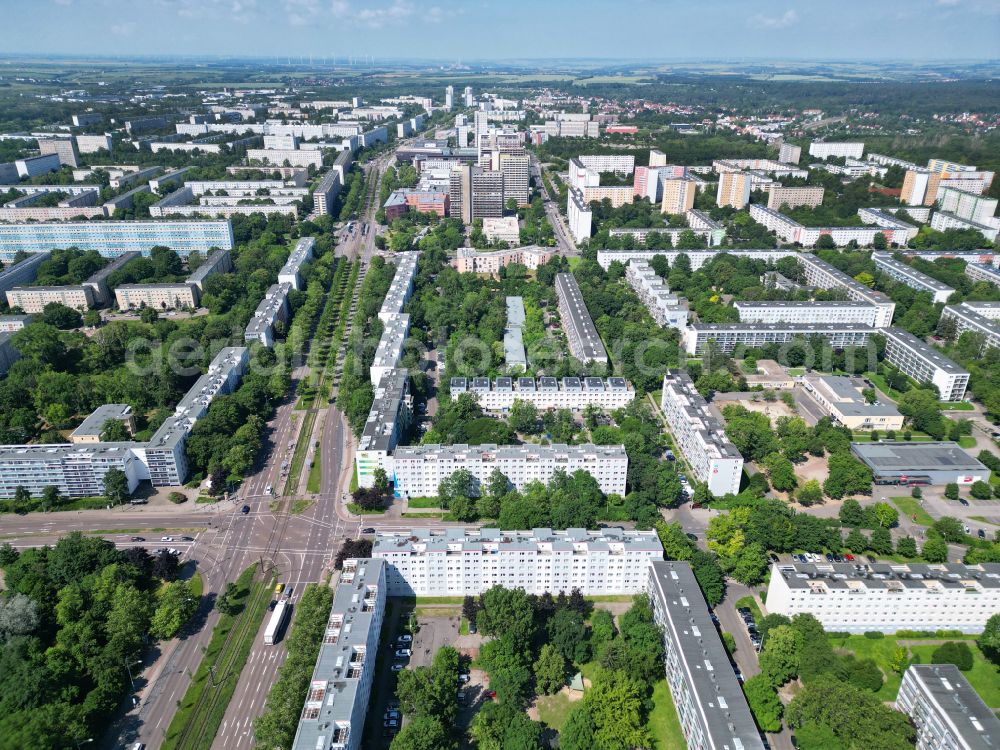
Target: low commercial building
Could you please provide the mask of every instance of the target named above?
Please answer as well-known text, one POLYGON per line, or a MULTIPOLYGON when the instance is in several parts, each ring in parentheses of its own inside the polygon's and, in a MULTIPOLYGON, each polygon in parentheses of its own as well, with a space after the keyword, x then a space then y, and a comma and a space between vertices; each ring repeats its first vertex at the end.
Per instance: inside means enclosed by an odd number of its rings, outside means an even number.
POLYGON ((526 401, 541 410, 554 409, 568 409, 572 411, 581 411, 592 405, 608 412, 625 407, 635 398, 634 388, 624 378, 616 377, 605 379, 593 376, 556 378, 547 375, 539 378, 502 376, 492 380, 487 377, 466 378, 462 377, 450 378, 450 394, 453 399, 464 393, 470 393, 485 411, 504 413, 509 411, 515 401, 526 401))
POLYGON ((626 268, 625 279, 646 307, 653 319, 661 326, 675 328, 682 331, 687 325, 689 312, 687 300, 671 293, 667 285, 644 260, 631 260, 626 268))
POLYGON ((745 374, 745 379, 749 388, 760 388, 768 390, 785 390, 792 389, 795 384, 795 378, 788 374, 787 370, 775 360, 761 359, 756 362, 756 373, 745 374))
POLYGON ((409 332, 410 316, 406 314, 390 315, 384 322, 382 335, 376 349, 370 369, 370 379, 373 386, 378 386, 387 371, 398 367, 402 358, 404 345, 409 332))
POLYGON ((765 603, 768 612, 792 617, 801 613, 809 613, 816 617, 828 632, 864 633, 869 632, 895 633, 900 630, 958 630, 964 633, 981 633, 988 617, 1000 610, 1000 564, 989 563, 972 566, 959 564, 875 563, 858 565, 853 563, 831 564, 773 564, 765 603))
POLYGON ((395 492, 400 497, 429 497, 438 495, 439 484, 460 469, 471 473, 473 485, 470 490, 475 493, 486 483, 494 470, 499 470, 519 491, 532 481, 548 482, 557 470, 570 474, 580 469, 594 477, 603 493, 625 496, 628 458, 623 445, 600 445, 585 444, 569 446, 555 443, 550 445, 507 445, 485 444, 477 446, 459 445, 444 446, 432 444, 397 448, 393 457, 395 492))
POLYGON ((344 563, 312 676, 292 745, 292 750, 360 750, 373 683, 387 593, 386 566, 382 559, 347 559, 344 563))
POLYGON ((1000 349, 1000 303, 992 302, 967 302, 954 306, 947 306, 943 308, 941 316, 942 320, 954 320, 956 328, 955 334, 957 338, 967 331, 971 331, 981 336, 982 340, 981 352, 991 347, 1000 349))
POLYGON ((898 710, 909 716, 917 731, 916 750, 989 750, 1000 745, 1000 720, 972 687, 955 664, 911 664, 904 673, 895 703, 898 710))
POLYGON ((456 257, 452 259, 451 264, 459 273, 481 273, 498 274, 500 268, 515 263, 523 265, 530 270, 535 270, 549 261, 556 254, 553 249, 535 245, 529 245, 520 247, 490 251, 481 251, 468 247, 459 247, 456 252, 456 257))
POLYGON ((878 271, 887 275, 899 282, 919 291, 930 292, 933 303, 944 303, 954 293, 955 289, 913 268, 908 264, 894 258, 890 253, 882 252, 873 252, 871 257, 878 271))
POLYGON ((571 187, 568 192, 567 215, 568 228, 575 242, 579 242, 589 239, 592 229, 592 211, 589 204, 584 198, 582 191, 571 187))
POLYGON ((82 312, 94 307, 93 291, 90 287, 82 286, 36 286, 32 287, 16 287, 6 292, 7 303, 12 308, 16 307, 29 314, 43 312, 46 305, 52 303, 58 303, 82 312))
POLYGON ((267 291, 264 298, 259 304, 251 320, 245 330, 244 339, 248 342, 257 341, 267 347, 273 347, 275 339, 274 325, 287 320, 289 309, 287 297, 291 287, 288 283, 272 285, 267 291))
POLYGON ((506 242, 514 246, 520 242, 520 229, 517 216, 510 216, 508 217, 491 217, 483 219, 483 232, 488 242, 499 241, 506 242))
POLYGON ((919 338, 900 328, 890 326, 879 332, 886 337, 885 360, 919 383, 930 383, 937 387, 942 401, 961 401, 964 397, 970 376, 969 372, 919 338))
POLYGON ((412 417, 412 399, 409 389, 408 370, 400 368, 387 370, 375 390, 373 404, 366 420, 355 457, 355 463, 359 487, 373 487, 375 469, 382 469, 389 478, 393 475, 392 455, 401 437, 409 425, 412 417))
POLYGON ((284 266, 278 271, 278 284, 289 284, 292 289, 298 290, 303 287, 300 271, 305 264, 313 257, 313 249, 315 245, 315 237, 301 237, 297 241, 284 266))
POLYGON ((393 278, 378 315, 380 320, 384 323, 394 316, 401 314, 414 289, 414 282, 418 268, 418 262, 420 253, 412 251, 404 254, 397 254, 394 259, 396 270, 393 278))
POLYGON ((879 310, 875 324, 875 328, 885 328, 891 324, 896 304, 884 293, 871 289, 833 266, 810 253, 801 253, 796 256, 803 267, 807 285, 823 289, 842 289, 849 300, 864 302, 875 306, 879 310))
POLYGON ((764 746, 756 724, 697 580, 689 563, 655 560, 648 567, 646 590, 649 597, 654 619, 663 636, 665 673, 687 747, 699 750, 763 750, 764 746))
POLYGON ((578 284, 571 273, 556 274, 555 281, 560 317, 570 353, 583 364, 591 362, 607 364, 608 356, 598 332, 584 301, 578 284))
POLYGON ((527 356, 523 342, 523 327, 526 320, 526 315, 522 297, 506 296, 507 322, 503 339, 505 362, 505 369, 509 372, 523 372, 527 370, 528 363, 527 356))
POLYGON ((376 535, 372 551, 372 558, 386 561, 389 596, 476 596, 497 585, 509 589, 521 588, 531 595, 569 593, 576 589, 586 596, 636 594, 645 591, 649 564, 663 557, 662 546, 655 532, 628 530, 612 527, 597 530, 571 529, 560 531, 544 528, 506 531, 494 528, 453 528, 436 531, 421 529, 399 533, 381 532, 376 535))
POLYGON ((98 407, 70 434, 71 442, 77 444, 98 443, 103 442, 101 435, 108 421, 115 421, 122 422, 130 435, 135 432, 135 421, 133 411, 129 404, 105 404, 98 407))
POLYGON ((863 157, 864 147, 864 142, 836 142, 812 141, 809 145, 808 155, 818 158, 825 159, 832 157, 860 159, 863 157))
POLYGON ((730 324, 693 324, 686 329, 683 336, 686 350, 692 356, 701 354, 710 341, 714 341, 722 352, 732 352, 738 345, 750 348, 761 348, 770 344, 783 344, 797 339, 824 338, 833 349, 865 346, 873 334, 883 332, 866 325, 853 323, 827 324, 798 324, 786 323, 774 324, 752 323, 730 324))
POLYGON ((767 208, 778 210, 784 206, 790 208, 801 206, 817 207, 821 205, 824 197, 824 187, 785 187, 780 185, 771 185, 765 190, 768 195, 767 208))
POLYGON ((712 414, 705 399, 698 393, 689 375, 681 370, 669 370, 664 377, 662 389, 660 406, 675 439, 678 448, 690 465, 697 481, 706 483, 710 492, 718 497, 739 492, 744 460, 739 452, 726 436, 723 427, 712 414))
POLYGON ((953 442, 883 442, 876 443, 852 443, 852 452, 871 469, 876 484, 917 484, 944 485, 950 483, 969 485, 977 481, 989 481, 991 471, 953 442))
POLYGON ((858 301, 734 301, 733 306, 739 313, 741 323, 791 323, 804 324, 827 323, 856 323, 874 327, 879 313, 878 308, 868 302, 858 301))
POLYGON ((882 432, 902 429, 904 418, 891 403, 868 403, 861 393, 865 385, 860 381, 845 376, 823 376, 812 374, 804 376, 805 388, 834 421, 852 430, 878 430, 882 432))
POLYGON ((189 283, 163 283, 131 284, 121 285, 115 288, 115 297, 118 308, 123 311, 133 310, 146 307, 158 310, 193 308, 198 307, 200 297, 199 288, 189 283))

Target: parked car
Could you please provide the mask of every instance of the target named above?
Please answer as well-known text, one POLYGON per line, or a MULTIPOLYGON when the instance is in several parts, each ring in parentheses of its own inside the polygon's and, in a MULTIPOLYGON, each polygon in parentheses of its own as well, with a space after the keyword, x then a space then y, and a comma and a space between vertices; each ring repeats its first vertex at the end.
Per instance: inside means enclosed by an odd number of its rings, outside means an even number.
POLYGON ((401 713, 397 710, 387 710, 382 718, 385 720, 389 720, 393 719, 397 720, 401 717, 401 713))
POLYGON ((167 550, 168 554, 174 555, 178 555, 178 557, 181 553, 182 552, 178 549, 174 548, 170 548, 167 550))
POLYGON ((409 643, 413 641, 412 635, 408 634, 402 634, 397 637, 397 641, 404 643, 409 643))
POLYGON ((833 555, 830 553, 825 553, 825 558, 827 562, 833 562, 833 555))
POLYGON ((180 540, 186 542, 193 542, 196 540, 192 537, 188 536, 184 536, 180 537, 180 540))
POLYGON ((406 658, 411 657, 412 653, 411 649, 407 648, 396 649, 395 656, 398 658, 406 658))
POLYGON ((469 634, 475 634, 478 632, 475 623, 470 621, 469 623, 468 630, 469 634))
POLYGON ((969 505, 968 501, 964 498, 959 497, 959 502, 964 506, 969 506, 969 505))
POLYGON ((459 674, 458 677, 458 682, 462 684, 469 682, 470 678, 470 674, 459 674))
POLYGON ((276 599, 272 599, 268 606, 268 610, 272 612, 275 608, 277 604, 277 600, 276 599))
POLYGON ((392 673, 393 672, 398 672, 405 668, 405 665, 401 663, 394 663, 391 668, 392 673))
POLYGON ((848 553, 844 555, 845 559, 849 562, 853 562, 855 558, 852 554, 848 553))
POLYGON ((978 528, 978 537, 982 539, 986 539, 986 534, 984 530, 985 529, 980 528, 979 530, 978 528))
POLYGON ((398 720, 394 719, 389 719, 384 721, 383 726, 386 728, 395 728, 399 726, 398 720))
POLYGON ((250 513, 250 506, 248 505, 243 505, 241 509, 241 513, 245 515, 250 513))

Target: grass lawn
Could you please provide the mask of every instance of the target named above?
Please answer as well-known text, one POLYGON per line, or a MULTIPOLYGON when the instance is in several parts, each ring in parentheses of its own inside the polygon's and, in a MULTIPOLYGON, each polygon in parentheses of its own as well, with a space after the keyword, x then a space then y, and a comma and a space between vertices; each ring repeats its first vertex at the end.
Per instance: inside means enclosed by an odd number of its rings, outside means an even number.
POLYGON ((293 502, 290 510, 291 514, 299 514, 303 512, 312 505, 312 500, 300 498, 293 502))
POLYGON ((445 514, 442 512, 437 513, 431 512, 405 512, 400 515, 405 518, 435 518, 439 519, 443 518, 445 514))
POLYGON ((469 621, 464 617, 462 617, 460 622, 459 633, 461 635, 469 635, 469 621))
POLYGON ((958 441, 959 446, 964 449, 970 449, 976 447, 976 439, 972 436, 961 436, 958 441))
POLYGON ((409 508, 422 508, 441 509, 440 500, 436 497, 416 497, 408 500, 407 503, 409 508))
POLYGON ((599 596, 584 596, 585 600, 592 602, 632 602, 636 598, 632 595, 601 595, 599 596))
POLYGON ((415 597, 415 605, 431 605, 436 604, 451 605, 456 604, 461 606, 464 602, 464 597, 458 596, 454 597, 444 596, 426 596, 422 597, 415 597))
POLYGON ((685 750, 687 747, 679 721, 678 715, 666 680, 660 680, 654 686, 652 697, 653 707, 648 718, 648 725, 652 734, 657 750, 685 750))
POLYGON ((322 472, 321 463, 321 447, 316 447, 307 479, 307 491, 311 493, 319 493, 321 485, 321 476, 322 472))
POLYGON ((540 721, 552 729, 559 731, 567 719, 571 709, 574 704, 565 693, 560 692, 553 695, 539 697, 536 703, 540 721))
POLYGON ((787 372, 789 376, 794 377, 801 377, 805 375, 805 368, 789 368, 787 372))
MULTIPOLYGON (((911 441, 904 441, 902 435, 902 431, 896 431, 897 437, 897 441, 904 442, 929 442, 934 440, 928 434, 912 431, 911 441)), ((854 441, 859 442, 871 442, 872 433, 868 431, 854 431, 853 436, 854 441)), ((884 431, 879 431, 879 439, 886 440, 886 435, 884 431)))
POLYGON ((978 521, 978 522, 996 526, 996 525, 1000 525, 994 522, 989 520, 983 516, 969 516, 970 520, 978 521))
POLYGON ((915 522, 920 525, 925 526, 931 526, 933 523, 933 519, 924 509, 921 503, 915 498, 903 496, 904 497, 890 497, 891 501, 895 504, 900 511, 911 518, 915 517, 915 522))
MULTIPOLYGON (((988 705, 995 709, 1000 707, 1000 669, 988 661, 971 639, 934 639, 936 643, 908 647, 912 658, 921 663, 930 663, 932 654, 938 645, 949 640, 964 640, 972 651, 974 659, 972 670, 963 673, 973 687, 988 705)), ((886 682, 877 695, 882 700, 895 700, 902 676, 891 670, 889 666, 894 651, 897 646, 896 639, 892 637, 871 640, 861 635, 853 635, 846 638, 830 638, 831 642, 835 648, 843 648, 853 652, 859 658, 871 658, 877 663, 886 677, 886 682)))
POLYGON ((365 509, 356 503, 350 502, 347 507, 352 514, 357 515, 380 515, 385 513, 385 509, 375 509, 371 510, 365 509))
POLYGON ((763 616, 754 597, 746 596, 737 600, 734 605, 736 608, 745 607, 750 609, 754 617, 755 621, 760 622, 763 616))
POLYGON ((940 402, 938 407, 942 410, 947 411, 973 411, 974 407, 972 403, 965 401, 961 401, 959 402, 940 402))
POLYGON ((358 481, 357 470, 355 466, 355 469, 352 471, 351 480, 349 487, 349 492, 353 494, 354 491, 358 489, 359 486, 358 481))
POLYGON ((188 583, 189 591, 193 597, 199 598, 202 596, 204 588, 203 581, 201 574, 196 571, 188 583))
POLYGON ((218 502, 219 498, 212 497, 208 496, 199 496, 196 500, 196 504, 212 504, 218 502))
POLYGON ((572 256, 567 258, 570 271, 574 270, 582 261, 582 257, 576 256, 572 256))
POLYGON ((863 375, 869 380, 880 390, 887 395, 894 401, 898 401, 903 394, 900 392, 890 388, 882 375, 872 372, 867 372, 863 375))

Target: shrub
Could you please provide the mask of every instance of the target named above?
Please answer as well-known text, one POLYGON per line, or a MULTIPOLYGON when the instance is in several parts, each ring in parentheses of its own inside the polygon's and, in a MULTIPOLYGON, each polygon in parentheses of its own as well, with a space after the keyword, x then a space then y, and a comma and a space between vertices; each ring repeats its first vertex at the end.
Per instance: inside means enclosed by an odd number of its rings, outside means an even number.
POLYGON ((967 671, 971 669, 973 665, 973 656, 971 650, 967 644, 963 642, 949 641, 939 646, 931 655, 932 663, 945 664, 953 664, 958 667, 961 671, 967 671))
POLYGON ((878 631, 868 631, 864 633, 864 637, 868 639, 875 640, 881 639, 885 637, 883 632, 878 631))
POLYGON ((187 501, 187 497, 185 494, 178 492, 172 492, 167 496, 171 503, 177 504, 181 504, 187 501))

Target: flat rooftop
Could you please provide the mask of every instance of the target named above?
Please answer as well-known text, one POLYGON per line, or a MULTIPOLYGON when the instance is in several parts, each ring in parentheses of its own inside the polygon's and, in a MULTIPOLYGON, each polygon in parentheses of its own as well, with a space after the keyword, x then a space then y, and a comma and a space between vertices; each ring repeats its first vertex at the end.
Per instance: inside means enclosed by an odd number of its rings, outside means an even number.
POLYGON ((996 750, 1000 745, 1000 720, 971 686, 958 667, 952 664, 914 664, 907 669, 937 706, 940 715, 945 716, 955 733, 961 738, 962 746, 974 750, 996 750))
POLYGON ((99 437, 103 429, 105 423, 109 420, 123 421, 132 416, 132 407, 127 404, 105 404, 96 408, 71 434, 74 437, 92 436, 99 437))
POLYGON ((924 341, 905 330, 897 327, 888 327, 880 331, 881 334, 901 345, 947 374, 959 375, 968 374, 967 370, 929 345, 924 341))
POLYGON ((900 417, 900 413, 892 403, 867 403, 862 394, 860 389, 864 387, 862 382, 845 376, 822 376, 810 375, 805 378, 807 384, 829 401, 835 405, 838 411, 845 416, 868 417, 900 417))
POLYGON ((881 442, 877 443, 852 443, 851 447, 853 452, 877 474, 913 473, 939 471, 982 473, 989 475, 990 470, 962 449, 954 442, 881 442))
POLYGON ((780 575, 789 587, 799 589, 814 588, 819 584, 822 588, 839 590, 863 588, 876 590, 895 589, 925 590, 929 588, 948 589, 968 588, 972 585, 985 589, 1000 589, 1000 563, 988 563, 972 566, 956 563, 934 564, 912 563, 903 564, 891 563, 777 563, 772 565, 772 577, 780 575))

